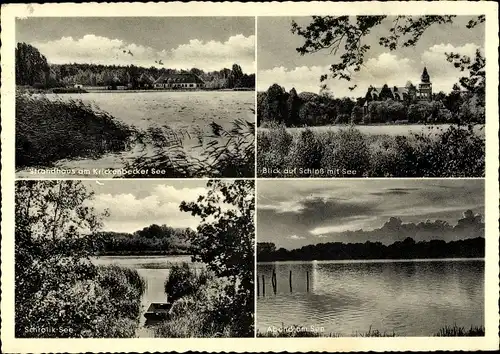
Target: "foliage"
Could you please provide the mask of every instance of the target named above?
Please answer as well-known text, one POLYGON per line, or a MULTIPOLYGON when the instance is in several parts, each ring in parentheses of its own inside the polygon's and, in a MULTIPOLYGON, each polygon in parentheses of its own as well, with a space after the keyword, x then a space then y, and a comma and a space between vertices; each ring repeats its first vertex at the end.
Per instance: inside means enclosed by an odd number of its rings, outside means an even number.
MULTIPOLYGON (((291 31, 304 39, 303 45, 295 49, 302 55, 323 51, 327 51, 339 59, 330 66, 330 73, 322 75, 320 80, 325 81, 328 77, 350 81, 353 73, 360 71, 365 61, 365 56, 372 47, 367 44, 363 43, 364 38, 371 33, 379 29, 388 16, 357 16, 353 18, 349 16, 313 16, 310 23, 306 27, 302 27, 293 21, 291 27, 291 31)), ((453 24, 455 16, 439 16, 435 15, 419 16, 402 16, 394 16, 386 35, 379 38, 379 45, 393 51, 400 47, 407 47, 414 46, 431 26, 438 24, 453 24)), ((472 28, 485 21, 485 16, 481 15, 468 23, 467 28, 472 28)))
POLYGON ((241 327, 242 322, 235 319, 235 314, 242 310, 238 308, 241 303, 235 288, 234 284, 224 277, 215 278, 210 276, 206 283, 198 287, 195 292, 191 293, 180 298, 174 302, 169 313, 169 319, 155 328, 155 336, 165 338, 208 337, 212 338, 217 337, 229 337, 252 336, 248 332, 248 328, 241 327))
POLYGON ((86 189, 80 181, 65 180, 67 181, 17 181, 15 187, 15 213, 16 219, 15 234, 15 332, 17 337, 133 337, 138 324, 140 305, 140 298, 144 290, 144 282, 135 271, 112 267, 97 267, 90 262, 90 256, 94 254, 96 245, 95 231, 101 226, 101 218, 107 214, 99 215, 84 203, 94 195, 86 189))
POLYGON ((362 133, 353 128, 334 130, 305 130, 297 132, 290 132, 283 125, 276 128, 258 130, 257 165, 258 177, 281 177, 288 169, 287 177, 302 177, 306 176, 325 177, 334 175, 348 177, 358 176, 363 177, 479 177, 484 176, 485 162, 485 140, 471 126, 465 127, 450 126, 446 129, 438 128, 419 133, 411 133, 407 136, 370 135, 362 133), (307 169, 323 169, 323 172, 311 174, 307 169))
POLYGON ((235 180, 231 182, 227 182, 220 180, 211 180, 206 184, 209 189, 206 195, 200 196, 196 202, 181 203, 180 209, 200 218, 201 222, 191 240, 192 257, 194 261, 200 261, 206 264, 208 269, 219 279, 224 279, 226 283, 223 288, 215 292, 219 299, 220 305, 213 308, 215 312, 209 311, 214 316, 220 314, 212 322, 220 324, 231 324, 234 336, 253 336, 254 291, 253 287, 254 275, 254 217, 255 207, 254 180, 235 180))
POLYGON ((149 128, 147 132, 138 134, 135 142, 145 147, 152 146, 153 156, 146 152, 131 162, 126 162, 126 167, 132 169, 147 169, 151 173, 138 175, 130 174, 126 177, 148 177, 152 178, 179 177, 250 177, 254 176, 255 162, 255 127, 254 123, 238 119, 232 123, 232 129, 226 129, 215 122, 211 122, 211 134, 198 137, 199 143, 188 153, 183 145, 185 135, 166 126, 160 128, 154 127, 149 128), (161 174, 151 174, 152 169, 165 172, 161 174), (195 156, 199 153, 199 157, 195 156))
MULTIPOLYGON (((283 261, 292 260, 335 260, 358 259, 414 259, 437 258, 471 258, 484 257, 485 252, 484 235, 483 230, 483 236, 461 240, 447 242, 440 240, 421 241, 417 242, 413 239, 408 237, 401 241, 397 241, 389 245, 385 245, 380 242, 350 243, 330 242, 304 246, 300 248, 289 250, 282 248, 269 252, 260 250, 257 256, 259 262, 283 261)), ((346 232, 346 236, 352 236, 353 232, 346 232)))
POLYGON ((99 110, 79 100, 71 100, 67 102, 50 100, 44 96, 31 95, 23 93, 16 93, 16 168, 50 165, 60 159, 67 158, 86 157, 97 158, 108 152, 122 151, 128 146, 129 140, 133 133, 132 129, 121 123, 107 113, 99 110))
POLYGON ((367 98, 359 98, 355 101, 347 96, 341 99, 335 98, 330 95, 304 94, 297 94, 293 87, 288 94, 283 87, 274 84, 265 92, 259 92, 257 101, 258 113, 258 125, 262 127, 272 126, 276 124, 283 124, 288 127, 319 126, 345 124, 372 124, 425 123, 453 123, 472 124, 477 123, 484 124, 484 99, 482 102, 479 94, 463 93, 458 86, 448 94, 441 92, 435 94, 432 101, 409 99, 401 101, 395 100, 389 88, 385 99, 379 100, 367 100, 367 98), (362 106, 366 103, 366 107, 362 106))
POLYGON ((28 44, 22 43, 18 43, 15 52, 15 61, 16 65, 15 69, 16 73, 16 85, 46 86, 49 80, 50 68, 46 58, 34 47, 28 44))
POLYGON ((97 254, 102 255, 121 255, 162 254, 189 254, 189 239, 194 231, 191 229, 178 229, 162 225, 153 224, 143 229, 132 233, 102 232, 98 233, 100 241, 98 245, 97 254))
MULTIPOLYGON (((34 95, 18 92, 16 96, 16 168, 41 166, 46 167, 61 159, 68 158, 98 158, 109 152, 120 152, 135 146, 142 149, 143 153, 132 161, 124 161, 126 169, 148 170, 148 174, 139 174, 141 178, 148 177, 164 178, 169 177, 250 177, 254 175, 255 163, 255 127, 253 123, 239 119, 234 121, 230 129, 226 129, 216 123, 211 123, 211 134, 199 137, 199 144, 188 153, 183 145, 185 135, 167 126, 159 127, 149 127, 145 132, 126 126, 107 113, 79 100, 50 100, 43 95, 34 95), (164 173, 152 173, 162 169, 164 173)), ((129 174, 125 177, 138 177, 138 175, 129 174)))
POLYGON ((204 269, 197 273, 196 270, 191 268, 188 263, 184 262, 180 265, 175 265, 171 267, 169 275, 164 284, 164 290, 168 297, 169 302, 173 302, 183 297, 196 293, 200 287, 206 284, 212 276, 204 269))
POLYGON ((289 133, 284 125, 270 125, 270 132, 258 130, 257 139, 258 146, 257 157, 257 167, 258 175, 265 169, 279 171, 273 174, 275 176, 283 176, 281 169, 284 167, 288 166, 289 154, 290 149, 294 140, 292 134, 289 133))

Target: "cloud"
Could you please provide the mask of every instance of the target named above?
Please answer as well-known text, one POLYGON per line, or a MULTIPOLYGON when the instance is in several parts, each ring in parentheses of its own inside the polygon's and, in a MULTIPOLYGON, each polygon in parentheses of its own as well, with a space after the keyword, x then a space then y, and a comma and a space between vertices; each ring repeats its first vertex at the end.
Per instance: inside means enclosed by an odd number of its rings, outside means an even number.
POLYGON ((433 91, 437 93, 440 91, 449 92, 455 83, 458 83, 458 78, 467 75, 467 71, 461 72, 450 63, 446 59, 445 53, 451 53, 451 52, 469 56, 470 58, 474 58, 477 49, 483 50, 480 46, 472 43, 465 44, 462 46, 454 46, 448 43, 448 44, 441 43, 434 45, 422 53, 421 60, 422 65, 426 66, 431 74, 431 80, 433 84, 433 91))
POLYGON ((212 41, 204 42, 194 39, 187 44, 180 45, 169 53, 161 52, 166 54, 166 57, 183 67, 195 67, 212 68, 209 70, 219 70, 223 67, 230 67, 236 62, 242 67, 243 72, 255 72, 255 36, 253 35, 246 37, 240 34, 232 36, 225 42, 212 41), (234 60, 238 57, 238 61, 234 60))
POLYGON ((104 229, 119 232, 132 232, 154 223, 159 224, 164 224, 176 228, 184 228, 189 227, 195 229, 201 220, 188 213, 180 211, 179 206, 182 201, 195 201, 199 195, 205 194, 206 189, 201 187, 197 188, 177 188, 170 186, 162 185, 158 185, 147 196, 139 197, 129 193, 113 194, 104 193, 102 194, 96 194, 93 200, 89 202, 90 206, 94 207, 99 214, 109 209, 110 216, 104 220, 104 229))
MULTIPOLYGON (((365 95, 367 87, 371 84, 376 85, 384 82, 404 85, 406 81, 400 83, 402 76, 415 81, 419 74, 418 69, 413 61, 407 58, 400 58, 396 55, 391 53, 383 53, 376 57, 368 59, 360 72, 353 73, 351 82, 343 80, 327 80, 323 83, 328 85, 335 97, 353 96, 354 97, 365 95), (352 91, 348 88, 355 84, 357 84, 357 88, 352 91)), ((329 73, 329 66, 302 66, 291 70, 281 67, 276 67, 269 70, 259 71, 258 76, 258 90, 265 90, 274 83, 277 83, 289 90, 294 87, 300 92, 306 91, 311 92, 318 92, 321 84, 319 80, 322 74, 329 73)))
POLYGON ((288 237, 291 239, 296 240, 300 240, 305 239, 305 237, 296 235, 295 234, 288 237))
MULTIPOLYGON (((407 81, 412 81, 416 86, 420 81, 420 76, 425 65, 431 77, 434 92, 450 92, 453 86, 464 73, 455 68, 451 63, 447 62, 445 53, 454 52, 473 57, 476 49, 482 49, 474 44, 470 43, 462 46, 454 46, 450 44, 439 44, 431 46, 421 54, 420 58, 411 58, 401 57, 393 53, 385 52, 375 57, 369 58, 359 72, 352 72, 352 80, 348 82, 344 80, 327 80, 322 83, 327 84, 335 97, 355 97, 364 96, 369 85, 380 86, 386 83, 390 86, 404 86, 407 81), (357 85, 356 89, 350 91, 349 87, 357 85)), ((272 84, 277 83, 289 90, 294 86, 298 92, 308 91, 318 93, 321 84, 319 80, 321 75, 329 73, 329 66, 303 66, 290 69, 280 66, 258 72, 258 90, 263 91, 268 89, 272 84)))
POLYGON ((453 226, 447 222, 439 219, 405 223, 398 217, 391 216, 381 227, 370 230, 365 230, 359 229, 355 231, 353 229, 340 231, 332 227, 330 233, 326 228, 323 230, 313 230, 319 233, 329 236, 337 241, 348 242, 355 242, 378 241, 387 244, 410 237, 417 241, 426 241, 436 239, 447 241, 477 237, 484 237, 484 225, 481 214, 474 214, 471 210, 467 210, 463 215, 464 217, 453 226))
POLYGON ((346 221, 336 225, 329 225, 321 227, 317 227, 310 230, 310 233, 316 236, 321 237, 328 237, 328 234, 335 233, 339 233, 344 231, 355 230, 360 229, 379 219, 377 216, 369 217, 365 217, 358 216, 350 218, 346 218, 346 221))
POLYGON ((239 64, 245 72, 250 73, 255 72, 255 53, 254 49, 255 43, 255 36, 251 35, 247 37, 241 34, 230 36, 225 42, 215 41, 204 42, 197 39, 192 39, 187 43, 171 49, 157 50, 153 48, 133 43, 127 43, 119 39, 113 39, 92 34, 86 34, 82 38, 64 37, 57 40, 31 43, 46 56, 48 61, 53 64, 86 63, 109 65, 133 65, 149 67, 157 65, 155 61, 162 60, 165 68, 184 69, 195 67, 207 71, 219 70, 225 67, 229 68, 235 63, 239 64), (129 50, 133 55, 128 54, 129 50))
POLYGON ((81 63, 106 64, 110 65, 129 64, 134 64, 148 60, 154 62, 155 58, 155 52, 152 48, 134 44, 129 44, 119 39, 112 39, 92 34, 88 34, 78 39, 71 37, 62 37, 61 39, 43 42, 35 42, 32 44, 42 52, 50 63, 56 64, 81 63), (133 53, 133 57, 128 53, 129 49, 133 53))

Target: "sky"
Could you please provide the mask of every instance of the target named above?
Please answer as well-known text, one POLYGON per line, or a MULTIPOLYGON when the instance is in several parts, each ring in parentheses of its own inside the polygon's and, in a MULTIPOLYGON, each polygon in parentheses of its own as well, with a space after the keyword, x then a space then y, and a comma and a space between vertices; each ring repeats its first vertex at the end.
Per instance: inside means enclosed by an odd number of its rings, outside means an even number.
POLYGON ((94 208, 97 213, 101 214, 107 209, 111 215, 103 219, 103 231, 127 232, 132 233, 152 224, 165 225, 176 228, 188 228, 196 229, 201 220, 189 213, 180 211, 179 206, 182 201, 196 201, 197 197, 207 193, 206 181, 193 180, 181 181, 156 181, 148 180, 132 181, 121 180, 117 181, 103 180, 98 183, 94 181, 87 181, 81 182, 92 189, 95 193, 94 198, 86 204, 94 208))
MULTIPOLYGON (((386 83, 390 86, 404 86, 409 79, 417 86, 424 66, 428 69, 435 93, 441 91, 450 92, 454 83, 458 82, 461 73, 446 61, 445 52, 456 52, 465 55, 473 56, 477 48, 484 49, 484 23, 471 30, 464 27, 472 17, 466 16, 458 16, 453 24, 433 25, 423 35, 414 47, 403 48, 392 51, 378 44, 378 39, 389 34, 388 30, 391 26, 394 17, 386 19, 365 38, 363 43, 372 46, 365 57, 365 63, 360 72, 354 74, 351 82, 335 80, 325 81, 335 97, 355 97, 364 96, 369 85, 382 86, 386 83), (351 92, 348 88, 355 84, 357 88, 351 92)), ((318 93, 320 88, 320 76, 327 73, 330 65, 336 62, 340 52, 336 56, 326 51, 301 56, 295 49, 304 44, 304 39, 296 34, 291 33, 291 23, 293 19, 300 25, 305 26, 312 21, 310 17, 259 17, 257 29, 258 37, 258 91, 265 91, 274 83, 278 83, 288 91, 294 86, 299 93, 305 91, 318 93)))
POLYGON ((220 70, 225 67, 229 68, 235 63, 239 64, 246 73, 255 73, 255 17, 117 17, 95 18, 82 17, 39 18, 16 19, 16 41, 34 45, 52 64, 77 63, 90 63, 112 65, 132 65, 149 67, 153 66, 180 69, 188 69, 195 67, 207 71, 220 70), (154 63, 159 60, 163 62, 164 66, 154 63))
MULTIPOLYGON (((438 220, 448 221, 453 227, 462 218, 465 211, 470 210, 475 214, 484 215, 484 181, 476 179, 438 180, 421 179, 415 180, 392 179, 380 180, 310 180, 259 180, 257 186, 257 237, 259 242, 274 242, 276 246, 291 249, 310 244, 329 242, 368 242, 367 234, 362 232, 347 235, 345 231, 370 230, 380 229, 391 217, 400 218, 403 223, 415 223, 438 220)), ((373 242, 392 243, 403 236, 387 232, 378 232, 375 239, 368 239, 373 242)), ((437 236, 447 241, 448 235, 438 235, 434 232, 433 238, 437 236)), ((423 239, 431 237, 425 233, 423 239)))

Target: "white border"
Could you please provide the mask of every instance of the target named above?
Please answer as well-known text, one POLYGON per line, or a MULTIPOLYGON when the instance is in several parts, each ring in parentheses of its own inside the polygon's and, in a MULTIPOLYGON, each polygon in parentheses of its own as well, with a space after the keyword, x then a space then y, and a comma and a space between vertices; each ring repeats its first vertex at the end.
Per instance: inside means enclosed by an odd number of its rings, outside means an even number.
POLYGON ((459 1, 413 2, 335 2, 237 3, 145 3, 31 4, 17 4, 3 5, 1 17, 2 31, 1 65, 2 69, 1 105, 2 127, 2 235, 1 248, 2 272, 1 335, 3 352, 117 352, 174 351, 238 351, 383 351, 406 350, 418 351, 453 350, 493 350, 499 348, 498 327, 498 273, 498 221, 499 217, 498 202, 499 198, 498 179, 498 58, 498 5, 494 2, 471 2, 459 1), (15 17, 31 16, 36 17, 65 17, 170 16, 302 16, 313 15, 364 15, 377 14, 398 15, 451 14, 458 15, 486 15, 485 31, 486 77, 487 98, 486 103, 486 146, 485 221, 486 225, 485 300, 485 319, 486 337, 476 338, 401 337, 393 338, 298 338, 276 339, 269 338, 227 339, 15 339, 13 327, 14 311, 14 197, 14 97, 15 93, 14 76, 15 17))

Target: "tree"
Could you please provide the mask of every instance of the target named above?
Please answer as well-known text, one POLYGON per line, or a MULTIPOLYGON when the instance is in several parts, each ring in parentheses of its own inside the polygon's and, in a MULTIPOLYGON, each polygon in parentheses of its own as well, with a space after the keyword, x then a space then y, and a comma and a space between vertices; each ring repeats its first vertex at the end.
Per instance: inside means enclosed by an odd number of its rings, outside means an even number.
POLYGON ((77 311, 85 311, 71 302, 66 302, 62 299, 78 301, 74 285, 79 282, 84 288, 93 287, 86 282, 97 277, 97 268, 90 263, 89 257, 94 254, 96 242, 93 234, 101 225, 101 218, 107 214, 99 215, 85 203, 93 196, 80 181, 18 181, 15 186, 15 216, 16 220, 15 229, 15 314, 16 336, 33 336, 25 329, 37 324, 40 328, 58 326, 70 327, 74 330, 69 336, 79 336, 81 331, 86 330, 99 315, 91 310, 87 314, 77 311), (75 316, 83 316, 80 323, 76 323, 56 311, 56 306, 66 306, 66 314, 71 313, 75 316))
POLYGON ((362 122, 364 113, 363 111, 363 107, 358 105, 355 105, 352 110, 351 117, 351 124, 358 124, 362 122))
POLYGON ((270 119, 279 122, 284 122, 287 115, 286 108, 287 110, 286 103, 288 94, 285 89, 277 84, 273 84, 267 91, 266 100, 267 114, 270 119))
POLYGON ((287 112, 287 116, 286 125, 289 126, 295 126, 299 125, 299 111, 301 103, 296 91, 294 87, 290 91, 286 104, 287 112))
POLYGON ((234 316, 233 320, 241 335, 253 336, 254 286, 254 217, 255 209, 254 180, 236 180, 232 182, 227 182, 220 180, 211 180, 207 183, 208 191, 206 195, 198 197, 196 202, 182 202, 180 206, 181 211, 189 212, 194 216, 201 218, 201 222, 191 240, 192 253, 193 261, 200 261, 206 263, 209 270, 213 271, 216 276, 227 278, 235 290, 232 303, 228 304, 229 312, 234 316))
POLYGON ((18 85, 32 85, 30 86, 38 85, 45 86, 49 80, 50 70, 47 60, 38 50, 37 48, 25 43, 18 43, 15 52, 15 61, 16 83, 18 85))

